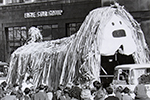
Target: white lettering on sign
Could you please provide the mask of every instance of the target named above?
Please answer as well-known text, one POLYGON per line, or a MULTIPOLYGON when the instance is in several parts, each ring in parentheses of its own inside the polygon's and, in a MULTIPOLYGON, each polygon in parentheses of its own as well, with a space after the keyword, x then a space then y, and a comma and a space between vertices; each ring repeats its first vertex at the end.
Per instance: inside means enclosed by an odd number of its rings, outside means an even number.
POLYGON ((40 11, 38 12, 37 13, 37 17, 44 17, 48 16, 48 15, 47 11, 40 11))
POLYGON ((60 15, 62 14, 62 10, 57 10, 55 11, 51 10, 48 12, 49 16, 60 15))
POLYGON ((36 17, 36 13, 34 12, 27 12, 29 13, 24 13, 24 18, 35 18, 36 17))
POLYGON ((24 18, 30 18, 43 17, 54 16, 58 16, 62 15, 63 11, 64 10, 50 10, 48 11, 42 11, 34 12, 30 12, 24 13, 24 18))

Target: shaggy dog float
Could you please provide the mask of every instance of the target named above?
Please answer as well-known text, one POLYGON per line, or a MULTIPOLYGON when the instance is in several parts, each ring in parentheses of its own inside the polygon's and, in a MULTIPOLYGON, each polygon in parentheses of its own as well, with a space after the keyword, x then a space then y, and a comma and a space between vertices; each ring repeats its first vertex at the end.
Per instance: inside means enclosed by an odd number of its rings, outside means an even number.
MULTIPOLYGON (((100 80, 100 71, 101 69, 105 72, 104 68, 103 68, 101 60, 101 56, 113 56, 117 52, 128 57, 129 55, 133 57, 134 63, 149 63, 149 51, 146 43, 144 37, 143 33, 137 21, 133 19, 133 17, 121 6, 117 4, 107 7, 98 8, 93 10, 87 15, 78 32, 73 35, 72 36, 56 40, 48 41, 36 42, 36 39, 31 39, 29 43, 20 47, 12 53, 11 58, 9 72, 7 78, 8 84, 21 83, 25 77, 26 73, 33 76, 34 85, 37 86, 42 83, 46 84, 56 90, 60 84, 64 86, 71 82, 79 81, 79 83, 84 83, 87 79, 87 81, 100 80), (86 80, 82 81, 82 79, 83 78, 86 80)), ((41 35, 33 36, 35 38, 40 37, 42 39, 41 35)), ((30 31, 35 34, 36 31, 30 31)))

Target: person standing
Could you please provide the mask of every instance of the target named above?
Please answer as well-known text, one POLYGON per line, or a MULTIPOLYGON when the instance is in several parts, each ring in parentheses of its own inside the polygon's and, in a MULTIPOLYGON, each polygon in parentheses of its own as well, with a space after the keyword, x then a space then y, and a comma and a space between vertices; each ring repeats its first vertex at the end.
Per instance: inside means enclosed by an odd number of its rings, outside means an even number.
POLYGON ((98 81, 95 81, 94 80, 93 85, 96 89, 96 92, 94 93, 95 95, 94 100, 104 100, 105 96, 106 96, 106 92, 102 85, 103 84, 98 81))
POLYGON ((119 87, 116 88, 115 92, 115 96, 119 98, 119 100, 122 100, 122 93, 121 93, 123 89, 120 85, 119 87))
POLYGON ((29 89, 34 88, 33 81, 33 77, 32 76, 28 76, 25 82, 22 83, 22 85, 21 90, 24 91, 26 87, 27 88, 31 88, 29 89))
POLYGON ((1 99, 0 100, 18 100, 15 93, 13 92, 10 93, 12 94, 8 94, 1 99))
POLYGON ((72 88, 68 91, 70 92, 70 96, 73 98, 80 100, 81 100, 81 93, 82 89, 80 87, 78 83, 75 83, 74 87, 73 85, 72 88))
POLYGON ((150 100, 147 94, 147 90, 141 79, 142 78, 138 78, 138 84, 135 88, 134 90, 135 96, 135 100, 150 100))
POLYGON ((29 88, 25 88, 24 92, 25 94, 23 98, 25 98, 22 100, 31 100, 30 95, 29 97, 30 89, 29 88))
POLYGON ((20 87, 20 85, 19 85, 16 83, 13 85, 12 92, 16 94, 17 99, 21 100, 23 96, 23 93, 20 87))
POLYGON ((0 85, 0 99, 5 96, 5 89, 7 85, 7 84, 4 80, 0 85))
POLYGON ((90 89, 83 89, 81 92, 81 96, 82 100, 94 100, 92 94, 91 96, 91 92, 90 89))
POLYGON ((113 90, 111 87, 107 87, 106 90, 106 91, 108 95, 109 96, 104 99, 105 100, 119 100, 119 98, 115 96, 114 97, 113 90))
POLYGON ((125 87, 122 92, 123 93, 122 98, 122 100, 133 100, 130 94, 130 89, 126 87, 125 87))
POLYGON ((43 90, 45 89, 44 85, 40 85, 39 88, 39 92, 34 95, 34 100, 49 100, 47 95, 45 91, 43 90))
POLYGON ((47 86, 45 86, 45 89, 44 89, 47 94, 49 100, 52 100, 53 96, 52 88, 51 88, 47 86))

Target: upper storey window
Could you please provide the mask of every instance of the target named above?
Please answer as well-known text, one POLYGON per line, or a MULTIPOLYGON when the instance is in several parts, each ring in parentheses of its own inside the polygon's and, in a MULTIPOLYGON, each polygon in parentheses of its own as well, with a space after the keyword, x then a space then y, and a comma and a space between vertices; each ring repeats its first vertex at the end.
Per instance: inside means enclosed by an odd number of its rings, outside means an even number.
POLYGON ((28 3, 37 2, 50 1, 58 1, 56 0, 0 0, 0 3, 5 5, 5 4, 18 3, 28 3))
POLYGON ((6 5, 7 4, 20 3, 29 3, 37 1, 35 0, 0 0, 0 3, 6 5))
POLYGON ((65 3, 78 2, 83 1, 87 1, 85 0, 0 0, 0 5, 4 5, 13 4, 19 3, 17 4, 24 3, 34 3, 39 2, 37 3, 42 2, 59 2, 63 3, 61 2, 65 3))
POLYGON ((36 0, 23 0, 23 2, 27 3, 34 2, 36 0))
POLYGON ((4 4, 3 3, 3 0, 0 0, 0 5, 4 4))

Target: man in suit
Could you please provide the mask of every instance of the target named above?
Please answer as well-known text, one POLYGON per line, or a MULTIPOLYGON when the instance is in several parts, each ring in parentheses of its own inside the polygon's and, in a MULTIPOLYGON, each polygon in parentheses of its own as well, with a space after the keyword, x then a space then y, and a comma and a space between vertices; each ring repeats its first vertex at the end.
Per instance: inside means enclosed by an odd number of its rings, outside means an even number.
POLYGON ((106 90, 107 94, 108 92, 108 97, 107 97, 103 100, 118 100, 120 99, 113 94, 113 89, 111 87, 107 87, 106 90))

